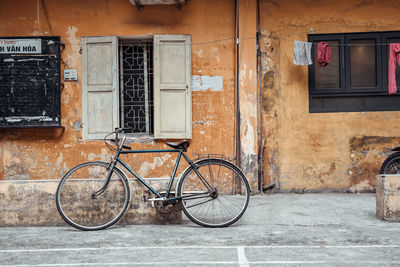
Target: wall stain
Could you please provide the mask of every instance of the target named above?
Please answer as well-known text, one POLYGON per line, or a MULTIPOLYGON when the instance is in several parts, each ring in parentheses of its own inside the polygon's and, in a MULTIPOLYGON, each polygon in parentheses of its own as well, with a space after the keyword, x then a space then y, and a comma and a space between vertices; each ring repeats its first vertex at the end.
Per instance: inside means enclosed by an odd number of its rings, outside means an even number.
POLYGON ((375 190, 376 181, 375 177, 379 172, 381 165, 386 157, 390 152, 391 149, 397 146, 400 142, 400 137, 363 136, 359 136, 350 138, 350 152, 351 166, 348 171, 350 182, 349 191, 354 192, 371 192, 375 190))
MULTIPOLYGON (((280 187, 280 164, 279 166, 280 157, 278 141, 277 137, 280 125, 280 118, 279 103, 280 97, 279 70, 279 65, 280 49, 278 49, 280 45, 280 40, 271 38, 269 32, 263 30, 262 35, 262 44, 264 55, 262 65, 263 70, 262 93, 262 97, 263 103, 262 107, 263 111, 263 145, 262 149, 263 163, 263 177, 262 186, 266 186, 270 184, 275 184, 274 191, 279 191, 280 187)), ((278 3, 272 2, 276 7, 280 7, 278 3)))
POLYGON ((337 163, 333 162, 330 164, 323 164, 323 166, 319 166, 317 169, 314 165, 310 165, 304 168, 302 176, 304 177, 307 183, 311 188, 315 187, 316 184, 318 184, 318 187, 324 187, 327 181, 331 175, 335 172, 336 168, 336 164, 337 163))

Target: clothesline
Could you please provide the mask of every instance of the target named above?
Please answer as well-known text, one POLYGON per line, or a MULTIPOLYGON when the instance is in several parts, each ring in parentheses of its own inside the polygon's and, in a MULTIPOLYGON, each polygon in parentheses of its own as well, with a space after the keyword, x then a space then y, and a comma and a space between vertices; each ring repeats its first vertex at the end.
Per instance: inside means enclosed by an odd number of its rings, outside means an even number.
MULTIPOLYGON (((295 40, 293 49, 294 55, 294 59, 293 63, 296 65, 310 65, 314 64, 313 59, 312 51, 311 49, 313 44, 317 44, 318 48, 316 61, 320 67, 324 67, 328 65, 331 61, 332 57, 332 49, 330 45, 326 42, 321 41, 317 43, 313 43, 300 41, 295 40)), ((396 65, 400 66, 400 43, 386 43, 390 45, 388 51, 389 51, 388 82, 388 89, 389 95, 395 94, 397 90, 396 77, 396 65)))
POLYGON ((384 46, 392 44, 393 43, 384 43, 368 44, 337 44, 330 43, 330 41, 328 40, 321 40, 317 42, 309 42, 313 45, 318 45, 318 43, 324 41, 322 42, 326 42, 331 46, 384 46))
POLYGON ((393 45, 400 45, 400 44, 396 43, 391 43, 359 44, 361 43, 355 44, 331 44, 332 40, 315 40, 312 42, 307 42, 294 40, 293 53, 294 51, 294 64, 299 65, 308 65, 313 64, 312 55, 312 49, 316 49, 318 52, 318 60, 319 64, 324 66, 329 63, 332 55, 332 46, 360 47, 371 46, 377 47, 378 46, 384 46, 382 45, 388 46, 388 50, 393 45))

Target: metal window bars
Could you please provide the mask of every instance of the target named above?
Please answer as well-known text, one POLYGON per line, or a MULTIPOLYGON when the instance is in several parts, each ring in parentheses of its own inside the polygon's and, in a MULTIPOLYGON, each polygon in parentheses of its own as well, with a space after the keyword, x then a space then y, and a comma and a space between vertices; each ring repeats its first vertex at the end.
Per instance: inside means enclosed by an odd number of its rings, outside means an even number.
POLYGON ((152 58, 153 50, 153 45, 151 41, 124 40, 119 43, 120 69, 120 123, 122 127, 127 127, 132 128, 131 133, 137 135, 151 135, 153 132, 153 66, 152 58))

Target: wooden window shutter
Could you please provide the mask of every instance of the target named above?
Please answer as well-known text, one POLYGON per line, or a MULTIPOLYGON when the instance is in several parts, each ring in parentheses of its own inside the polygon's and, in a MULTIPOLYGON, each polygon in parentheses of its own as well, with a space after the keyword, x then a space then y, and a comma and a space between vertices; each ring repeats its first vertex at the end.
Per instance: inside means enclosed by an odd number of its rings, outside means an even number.
POLYGON ((192 71, 191 60, 191 37, 188 35, 156 35, 154 38, 154 137, 164 139, 188 139, 192 138, 192 103, 191 80, 192 71))
POLYGON ((118 40, 117 36, 108 36, 104 37, 82 37, 82 109, 83 139, 101 139, 114 130, 119 124, 118 107, 119 103, 118 74, 118 40))

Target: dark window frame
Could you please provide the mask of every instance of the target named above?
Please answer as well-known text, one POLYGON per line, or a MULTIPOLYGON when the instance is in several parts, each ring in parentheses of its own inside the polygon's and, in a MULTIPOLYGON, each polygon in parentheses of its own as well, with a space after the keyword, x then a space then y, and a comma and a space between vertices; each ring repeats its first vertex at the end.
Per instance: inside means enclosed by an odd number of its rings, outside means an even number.
POLYGON ((316 34, 308 35, 309 42, 313 42, 312 55, 313 55, 319 41, 339 40, 339 61, 340 71, 339 80, 340 88, 331 88, 317 89, 315 83, 315 68, 318 63, 314 57, 314 64, 309 66, 309 113, 340 112, 353 112, 376 111, 396 111, 400 110, 400 88, 396 94, 389 96, 387 88, 388 80, 387 78, 388 74, 388 60, 387 56, 388 50, 388 45, 380 45, 387 43, 389 38, 396 38, 400 39, 400 31, 390 32, 372 32, 333 34, 316 34), (352 40, 361 40, 364 39, 375 39, 377 44, 376 47, 376 86, 372 87, 353 88, 350 86, 351 68, 351 59, 349 42, 352 40))
MULTIPOLYGON (((11 61, 23 62, 24 60, 28 62, 33 58, 39 58, 38 62, 40 61, 47 62, 46 69, 42 69, 40 74, 36 74, 36 77, 32 77, 28 76, 26 81, 21 82, 28 82, 30 78, 47 77, 37 83, 41 86, 40 82, 44 83, 45 87, 36 87, 36 92, 44 93, 45 97, 39 101, 46 103, 45 107, 40 107, 34 106, 34 108, 44 108, 47 112, 44 117, 43 111, 35 110, 28 115, 23 111, 14 115, 9 110, 13 108, 16 97, 13 93, 5 92, 1 97, 0 128, 62 128, 61 123, 61 63, 60 36, 2 36, 0 39, 41 39, 41 49, 40 53, 30 54, 22 54, 17 52, 5 54, 0 54, 0 59, 3 63, 3 67, 8 68, 5 64, 6 60, 11 61), (16 117, 16 120, 6 119, 6 117, 16 117), (42 101, 48 101, 47 103, 42 101)), ((24 66, 26 72, 35 74, 37 70, 31 65, 24 66)), ((12 75, 21 74, 14 71, 4 75, 10 76, 11 83, 14 83, 12 75)), ((29 87, 29 85, 24 85, 20 87, 15 87, 15 91, 22 91, 29 87)), ((15 65, 8 67, 11 69, 15 65)), ((8 87, 3 85, 3 89, 8 87)))
POLYGON ((382 67, 383 69, 382 60, 382 49, 381 45, 376 45, 375 55, 376 73, 376 87, 351 87, 351 48, 350 41, 355 40, 368 40, 375 39, 376 44, 381 44, 381 35, 374 33, 365 33, 363 34, 359 34, 355 35, 351 34, 347 34, 344 36, 345 40, 344 52, 345 70, 345 91, 348 93, 366 93, 370 92, 375 93, 379 93, 383 91, 382 84, 382 67))
MULTIPOLYGON (((344 86, 343 79, 345 76, 344 69, 340 67, 339 74, 339 88, 330 88, 320 89, 316 88, 315 83, 314 75, 315 73, 315 69, 319 63, 315 60, 314 59, 314 64, 310 65, 309 66, 309 81, 310 81, 309 85, 310 91, 313 95, 330 94, 335 94, 344 92, 344 86)), ((331 34, 333 35, 324 35, 322 39, 316 39, 319 41, 323 39, 323 41, 338 41, 339 43, 339 66, 343 66, 343 50, 341 49, 342 45, 344 42, 343 37, 340 35, 331 34)), ((310 54, 314 55, 315 51, 314 52, 315 47, 318 42, 314 42, 314 35, 310 36, 309 37, 309 42, 313 42, 312 53, 310 54)))

